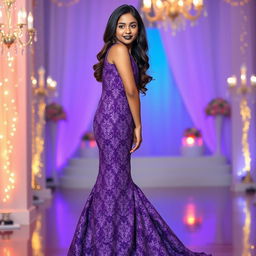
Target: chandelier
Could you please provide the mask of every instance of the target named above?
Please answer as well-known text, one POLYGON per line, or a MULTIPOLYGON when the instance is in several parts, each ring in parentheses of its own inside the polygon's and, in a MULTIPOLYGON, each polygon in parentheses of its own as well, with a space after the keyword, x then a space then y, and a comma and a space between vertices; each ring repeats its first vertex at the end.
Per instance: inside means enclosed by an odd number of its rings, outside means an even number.
POLYGON ((181 28, 185 28, 186 20, 190 20, 192 23, 197 20, 200 16, 204 8, 203 0, 143 0, 143 5, 141 9, 143 13, 142 13, 150 23, 159 22, 159 21, 166 27, 169 23, 174 33, 177 29, 181 28))
POLYGON ((3 4, 0 8, 0 43, 3 47, 4 44, 9 49, 13 44, 17 44, 19 47, 24 49, 27 46, 33 43, 33 40, 35 40, 35 35, 36 31, 33 27, 33 17, 30 11, 28 15, 25 9, 19 10, 17 16, 17 23, 13 25, 12 18, 13 16, 12 9, 16 9, 14 7, 16 0, 3 0, 3 4), (23 39, 26 38, 26 34, 28 34, 28 39, 23 39))

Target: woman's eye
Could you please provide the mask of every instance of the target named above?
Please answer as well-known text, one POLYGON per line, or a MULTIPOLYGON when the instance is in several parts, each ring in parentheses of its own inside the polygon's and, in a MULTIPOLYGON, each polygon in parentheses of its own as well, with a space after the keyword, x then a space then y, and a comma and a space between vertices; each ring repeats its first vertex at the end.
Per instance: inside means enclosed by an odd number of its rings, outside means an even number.
POLYGON ((125 27, 123 25, 119 25, 119 26, 117 27, 121 29, 125 27))
POLYGON ((130 27, 135 28, 136 28, 136 25, 133 25, 130 27))

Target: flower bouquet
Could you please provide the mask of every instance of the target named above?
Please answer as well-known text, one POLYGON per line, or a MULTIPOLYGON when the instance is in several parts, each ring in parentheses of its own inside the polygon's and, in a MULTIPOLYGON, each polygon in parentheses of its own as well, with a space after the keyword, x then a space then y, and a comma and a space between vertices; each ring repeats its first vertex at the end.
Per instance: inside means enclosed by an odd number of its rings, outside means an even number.
POLYGON ((210 116, 214 116, 215 118, 215 123, 216 137, 217 141, 216 142, 216 146, 215 155, 221 155, 221 151, 222 131, 222 126, 223 120, 222 120, 224 116, 229 116, 231 112, 230 106, 228 102, 225 100, 221 98, 215 98, 209 102, 205 110, 206 114, 210 116))
POLYGON ((202 155, 203 151, 203 141, 201 131, 196 128, 188 128, 184 130, 182 141, 181 152, 183 156, 191 156, 193 157, 202 155))
POLYGON ((47 122, 50 121, 57 122, 61 120, 67 120, 66 113, 61 105, 57 103, 50 103, 52 104, 48 104, 45 109, 45 119, 47 122))
POLYGON ((229 116, 231 111, 229 103, 225 100, 221 98, 216 98, 212 100, 208 103, 208 104, 205 110, 206 114, 210 116, 215 116, 220 115, 225 116, 229 116))
POLYGON ((95 140, 94 133, 92 132, 87 132, 82 136, 82 140, 85 141, 90 141, 95 140))
POLYGON ((187 128, 184 132, 183 136, 187 138, 187 137, 200 138, 202 137, 201 131, 195 128, 187 128))
POLYGON ((96 145, 95 137, 93 132, 85 132, 81 139, 82 140, 80 148, 80 154, 79 152, 80 157, 97 157, 97 149, 96 145))

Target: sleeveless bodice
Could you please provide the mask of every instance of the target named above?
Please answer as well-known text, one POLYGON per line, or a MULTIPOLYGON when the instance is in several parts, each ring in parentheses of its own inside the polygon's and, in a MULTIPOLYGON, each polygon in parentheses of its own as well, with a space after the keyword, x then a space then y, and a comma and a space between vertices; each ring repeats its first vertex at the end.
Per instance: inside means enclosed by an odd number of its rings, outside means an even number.
MULTIPOLYGON (((108 62, 107 58, 109 50, 108 48, 108 50, 104 60, 103 72, 102 77, 102 98, 107 97, 113 94, 113 98, 118 99, 120 95, 122 97, 120 98, 126 97, 125 92, 121 78, 115 65, 108 62)), ((130 58, 133 72, 135 79, 136 85, 138 82, 138 75, 139 75, 138 71, 138 67, 134 59, 130 53, 130 58)))

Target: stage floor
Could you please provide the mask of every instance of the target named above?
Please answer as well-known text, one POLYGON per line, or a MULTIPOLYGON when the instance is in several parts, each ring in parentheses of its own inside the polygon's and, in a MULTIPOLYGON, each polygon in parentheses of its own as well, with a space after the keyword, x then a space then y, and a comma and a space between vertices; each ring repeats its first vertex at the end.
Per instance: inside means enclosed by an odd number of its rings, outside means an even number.
MULTIPOLYGON (((211 253, 215 256, 256 256, 256 206, 254 203, 256 196, 247 196, 243 194, 233 194, 227 187, 195 188, 148 188, 143 190, 146 195, 173 230, 184 243, 193 250, 211 253)), ((23 256, 66 256, 69 245, 71 241, 78 218, 90 191, 89 189, 57 189, 53 194, 52 200, 48 201, 44 205, 40 205, 37 210, 37 220, 30 226, 23 227, 11 233, 1 233, 0 251, 0 255, 23 256)))

